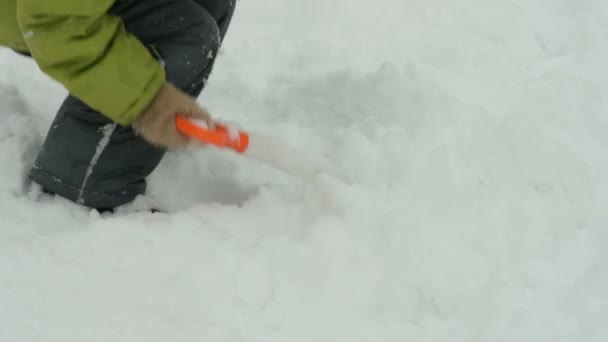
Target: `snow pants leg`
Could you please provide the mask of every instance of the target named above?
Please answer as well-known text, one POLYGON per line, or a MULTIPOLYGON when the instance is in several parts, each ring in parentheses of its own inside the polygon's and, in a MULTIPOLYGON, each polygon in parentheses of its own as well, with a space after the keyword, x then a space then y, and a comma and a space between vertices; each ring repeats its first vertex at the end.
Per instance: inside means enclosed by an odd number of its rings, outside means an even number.
MULTIPOLYGON (((47 191, 91 208, 110 209, 131 202, 136 196, 146 191, 146 178, 158 166, 166 150, 148 144, 130 128, 118 125, 74 97, 68 96, 61 106, 54 120, 29 176, 47 191)), ((117 0, 110 13, 123 18, 126 29, 148 46, 150 52, 163 63, 169 81, 196 98, 201 92, 211 71, 217 51, 229 25, 235 6, 235 0, 117 0)))

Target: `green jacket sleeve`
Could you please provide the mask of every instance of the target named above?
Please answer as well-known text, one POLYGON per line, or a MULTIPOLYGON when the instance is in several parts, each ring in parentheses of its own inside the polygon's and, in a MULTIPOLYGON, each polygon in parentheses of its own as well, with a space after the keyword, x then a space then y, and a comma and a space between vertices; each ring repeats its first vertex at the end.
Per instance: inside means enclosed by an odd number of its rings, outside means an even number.
POLYGON ((121 18, 107 14, 115 0, 18 0, 17 16, 21 30, 31 53, 41 70, 64 86, 73 95, 94 109, 122 125, 129 125, 145 108, 151 101, 165 81, 166 74, 159 62, 154 59, 146 48, 138 39, 126 32, 121 18))

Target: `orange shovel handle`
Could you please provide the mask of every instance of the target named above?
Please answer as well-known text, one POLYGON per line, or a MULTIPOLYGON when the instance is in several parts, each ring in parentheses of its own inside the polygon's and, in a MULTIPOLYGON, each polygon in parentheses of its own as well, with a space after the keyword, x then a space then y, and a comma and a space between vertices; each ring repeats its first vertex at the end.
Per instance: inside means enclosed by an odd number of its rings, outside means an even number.
POLYGON ((208 129, 199 125, 182 115, 176 115, 176 126, 179 132, 191 138, 207 144, 210 144, 220 148, 227 148, 232 149, 240 153, 244 153, 247 149, 249 145, 249 135, 245 132, 239 132, 239 135, 236 139, 230 135, 228 128, 220 124, 216 124, 216 129, 208 129))

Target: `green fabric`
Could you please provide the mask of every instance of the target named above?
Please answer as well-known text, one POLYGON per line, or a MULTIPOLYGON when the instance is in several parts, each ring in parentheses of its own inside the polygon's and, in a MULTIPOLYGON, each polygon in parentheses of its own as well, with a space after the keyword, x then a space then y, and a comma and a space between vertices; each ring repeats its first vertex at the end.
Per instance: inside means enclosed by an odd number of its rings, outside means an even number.
POLYGON ((19 50, 30 52, 42 71, 66 87, 71 94, 84 102, 89 106, 122 125, 128 125, 145 109, 165 81, 166 75, 160 63, 155 60, 146 48, 138 39, 127 32, 121 19, 107 13, 116 0, 0 0, 0 44, 19 50))
POLYGON ((16 12, 17 0, 0 0, 0 45, 23 51, 27 51, 27 47, 21 33, 16 16, 16 12))

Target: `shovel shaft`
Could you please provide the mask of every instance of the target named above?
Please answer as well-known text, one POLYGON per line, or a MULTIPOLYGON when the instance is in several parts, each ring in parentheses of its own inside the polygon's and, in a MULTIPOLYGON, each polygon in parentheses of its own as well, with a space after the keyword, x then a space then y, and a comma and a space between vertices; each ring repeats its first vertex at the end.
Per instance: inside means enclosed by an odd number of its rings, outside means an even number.
POLYGON ((202 126, 182 115, 176 115, 176 126, 179 132, 186 136, 204 143, 212 145, 221 148, 229 148, 239 153, 243 153, 249 148, 249 135, 245 132, 238 132, 238 135, 234 136, 231 135, 229 129, 225 126, 217 123, 215 128, 211 129, 202 126))

